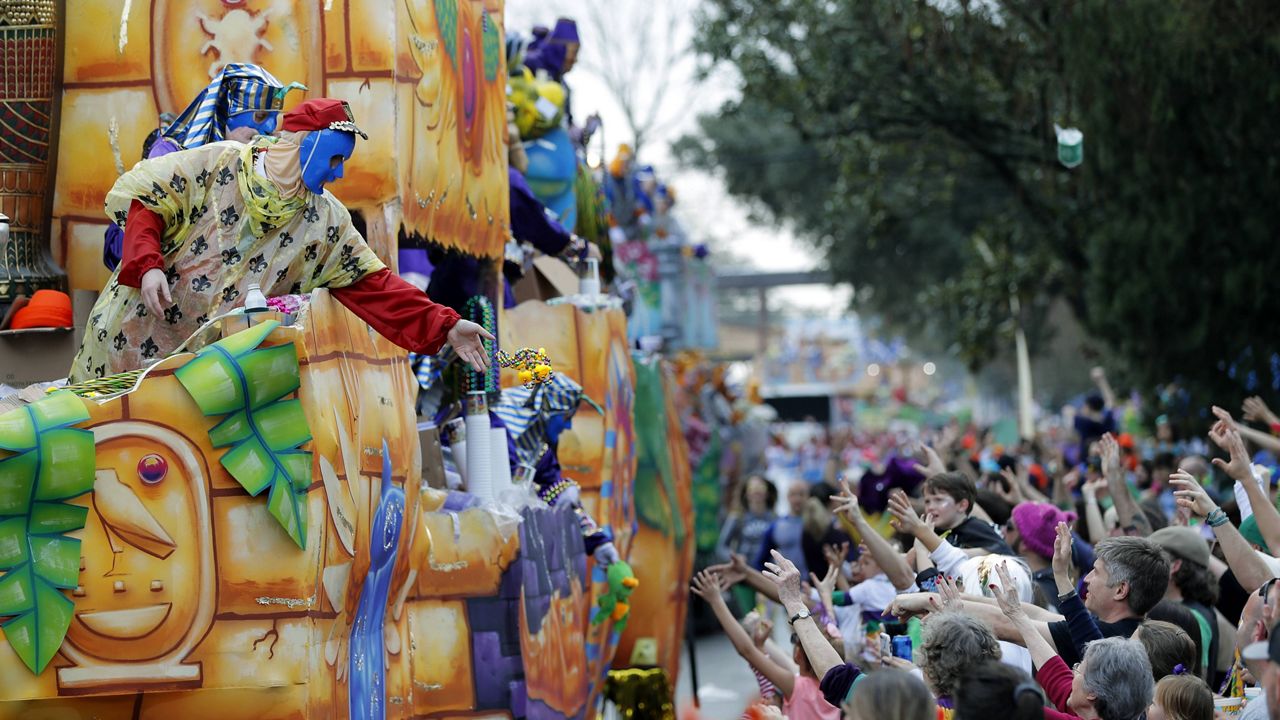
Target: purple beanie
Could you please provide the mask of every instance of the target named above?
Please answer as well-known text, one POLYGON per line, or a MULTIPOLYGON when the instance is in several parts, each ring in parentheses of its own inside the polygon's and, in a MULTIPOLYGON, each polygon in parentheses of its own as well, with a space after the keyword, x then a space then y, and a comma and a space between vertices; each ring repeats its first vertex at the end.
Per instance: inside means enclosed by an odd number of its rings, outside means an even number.
POLYGON ((1046 559, 1052 559, 1057 524, 1061 522, 1073 523, 1078 517, 1075 513, 1061 510, 1053 505, 1046 503, 1024 502, 1017 505, 1012 512, 1012 521, 1027 548, 1046 559))
POLYGON ((562 17, 558 19, 550 35, 551 41, 559 41, 565 43, 580 43, 576 22, 571 19, 562 17))

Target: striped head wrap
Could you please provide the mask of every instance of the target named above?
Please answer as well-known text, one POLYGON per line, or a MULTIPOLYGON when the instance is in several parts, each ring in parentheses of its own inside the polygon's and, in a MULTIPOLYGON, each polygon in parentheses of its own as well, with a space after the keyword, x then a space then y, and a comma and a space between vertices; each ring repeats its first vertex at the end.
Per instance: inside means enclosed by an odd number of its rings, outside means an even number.
POLYGON ((291 89, 306 87, 292 82, 287 87, 259 65, 240 63, 230 63, 225 66, 167 129, 165 136, 173 139, 187 150, 225 139, 227 121, 231 115, 248 110, 280 111, 285 96, 291 89))
POLYGON ((544 384, 537 385, 530 389, 521 386, 503 389, 499 403, 491 409, 502 421, 506 427, 516 465, 525 464, 534 465, 546 450, 547 436, 547 421, 551 416, 560 415, 567 419, 575 414, 581 402, 587 402, 600 412, 600 407, 584 394, 581 385, 561 373, 556 373, 544 384))

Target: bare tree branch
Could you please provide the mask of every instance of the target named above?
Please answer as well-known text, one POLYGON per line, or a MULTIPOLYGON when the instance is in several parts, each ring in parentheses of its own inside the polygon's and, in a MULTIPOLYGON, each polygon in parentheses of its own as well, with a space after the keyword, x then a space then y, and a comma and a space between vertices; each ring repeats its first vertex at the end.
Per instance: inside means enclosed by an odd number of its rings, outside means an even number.
POLYGON ((682 22, 689 12, 687 0, 656 0, 620 1, 607 3, 591 3, 586 11, 591 33, 589 53, 584 53, 584 66, 599 77, 620 109, 636 151, 661 128, 679 118, 683 110, 675 108, 674 118, 670 117, 677 99, 669 87, 674 75, 693 58, 689 41, 682 37, 682 22))

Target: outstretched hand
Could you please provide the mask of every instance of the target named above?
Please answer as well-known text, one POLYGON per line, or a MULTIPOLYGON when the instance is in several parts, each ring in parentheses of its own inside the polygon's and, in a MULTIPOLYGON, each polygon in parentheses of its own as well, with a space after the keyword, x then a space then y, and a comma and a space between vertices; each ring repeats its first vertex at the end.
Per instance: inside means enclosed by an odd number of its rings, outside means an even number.
POLYGON ((694 577, 692 583, 692 589, 694 593, 710 604, 718 602, 724 602, 722 595, 722 587, 719 575, 709 570, 704 570, 694 577))
POLYGON ((1052 561, 1052 568, 1055 575, 1068 576, 1072 565, 1072 557, 1073 539, 1069 526, 1066 522, 1059 522, 1056 527, 1056 534, 1054 542, 1052 561))
POLYGON ((959 612, 963 610, 964 604, 959 587, 954 579, 948 576, 939 576, 936 583, 937 595, 929 597, 929 601, 934 610, 938 612, 959 612))
POLYGON ((1170 485, 1174 487, 1174 493, 1178 507, 1188 509, 1198 517, 1202 518, 1206 517, 1215 510, 1216 506, 1205 490, 1195 478, 1184 470, 1180 469, 1170 476, 1170 485))
POLYGON ((771 550, 773 562, 765 562, 766 570, 762 572, 763 576, 772 582, 777 586, 779 598, 784 606, 789 602, 803 602, 803 592, 801 586, 801 576, 797 566, 776 550, 771 550))
POLYGON ((1017 586, 1012 579, 1008 571, 1007 562, 1001 562, 996 567, 996 572, 1001 586, 997 588, 993 583, 990 588, 1002 612, 1012 621, 1016 623, 1029 619, 1021 603, 1018 593, 1017 586))
POLYGON ((838 504, 836 508, 837 513, 844 516, 847 520, 857 526, 864 518, 861 511, 857 495, 853 492, 847 480, 841 479, 841 491, 836 497, 838 504))
POLYGON ((1220 458, 1214 458, 1212 462, 1233 479, 1243 482, 1252 480, 1252 466, 1247 450, 1230 414, 1218 407, 1213 407, 1214 414, 1218 416, 1220 420, 1210 429, 1209 436, 1220 448, 1229 453, 1230 461, 1225 461, 1220 458))
POLYGON ((447 342, 452 346, 458 357, 469 365, 477 372, 483 372, 488 368, 489 360, 483 341, 496 341, 495 337, 479 324, 466 320, 460 319, 448 333, 447 342))
POLYGON ((1022 487, 1021 480, 1013 469, 1009 468, 1005 468, 1001 470, 1000 474, 1004 481, 1003 486, 997 482, 995 489, 997 494, 1012 505, 1016 505, 1020 503, 1025 499, 1022 487))
POLYGON ((900 490, 895 490, 889 495, 888 509, 893 517, 891 525, 901 532, 915 535, 925 527, 924 522, 916 512, 905 493, 900 490))
POLYGON ((890 614, 902 620, 908 619, 915 616, 925 615, 934 610, 934 595, 930 593, 907 593, 896 596, 888 609, 890 614))
POLYGON ((829 566, 833 566, 841 569, 848 556, 850 543, 846 541, 839 544, 825 544, 823 547, 824 556, 829 566))
POLYGON ((1082 489, 1082 494, 1086 500, 1095 499, 1106 497, 1109 493, 1109 488, 1107 480, 1105 476, 1100 476, 1086 482, 1082 489))
POLYGON ((1263 423, 1270 426, 1275 424, 1280 423, 1280 418, 1273 412, 1269 408, 1263 400, 1259 397, 1254 396, 1245 399, 1242 410, 1244 419, 1251 422, 1256 422, 1263 423))
POLYGON ((718 574, 725 585, 730 587, 745 581, 747 574, 747 566, 745 558, 740 554, 732 553, 730 562, 709 566, 706 570, 718 574))
POLYGON ((937 474, 945 473, 947 470, 945 464, 934 448, 929 445, 922 443, 918 454, 922 454, 925 460, 924 464, 916 463, 913 466, 916 472, 927 478, 937 474))
MULTIPOLYGON (((763 648, 767 640, 771 637, 774 625, 772 621, 767 618, 759 617, 751 631, 753 645, 759 648, 763 648)), ((752 615, 756 612, 752 610, 752 615)))
POLYGON ((1099 448, 1102 461, 1102 467, 1104 475, 1111 477, 1119 474, 1121 469, 1120 460, 1120 451, 1119 444, 1114 435, 1110 433, 1105 433, 1099 441, 1099 448))
POLYGON ((834 591, 838 575, 841 571, 841 564, 829 564, 827 572, 823 578, 819 579, 815 573, 810 572, 810 578, 812 586, 817 590, 822 598, 829 598, 834 591))

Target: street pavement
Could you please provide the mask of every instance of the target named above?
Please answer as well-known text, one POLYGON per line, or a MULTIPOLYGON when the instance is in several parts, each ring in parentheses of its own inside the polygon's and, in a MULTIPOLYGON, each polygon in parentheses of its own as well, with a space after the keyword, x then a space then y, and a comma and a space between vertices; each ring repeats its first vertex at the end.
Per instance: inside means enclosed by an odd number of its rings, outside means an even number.
MULTIPOLYGON (((696 647, 701 720, 736 720, 746 708, 748 701, 758 694, 757 682, 748 664, 738 654, 727 636, 720 632, 697 638, 696 647)), ((677 709, 683 719, 685 709, 693 705, 693 688, 690 663, 686 645, 686 651, 681 659, 680 672, 676 689, 677 709)))

